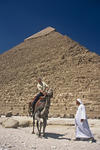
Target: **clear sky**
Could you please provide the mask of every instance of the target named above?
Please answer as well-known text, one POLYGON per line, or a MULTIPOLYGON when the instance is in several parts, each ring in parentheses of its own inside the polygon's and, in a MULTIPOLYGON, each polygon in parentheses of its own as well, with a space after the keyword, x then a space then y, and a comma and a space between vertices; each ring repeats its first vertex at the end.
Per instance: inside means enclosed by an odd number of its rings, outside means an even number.
POLYGON ((86 47, 90 50, 95 52, 100 55, 100 0, 0 0, 0 54, 6 51, 20 43, 24 41, 24 39, 37 32, 49 26, 56 28, 57 31, 65 35, 67 35, 74 40, 78 42, 82 45, 86 47))

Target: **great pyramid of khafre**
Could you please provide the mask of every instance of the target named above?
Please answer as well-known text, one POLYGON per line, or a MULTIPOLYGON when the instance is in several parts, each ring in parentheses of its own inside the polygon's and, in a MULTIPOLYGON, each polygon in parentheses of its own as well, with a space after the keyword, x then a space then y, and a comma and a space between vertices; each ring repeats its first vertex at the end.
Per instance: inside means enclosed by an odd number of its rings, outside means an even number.
POLYGON ((52 88, 54 92, 54 96, 51 100, 51 104, 49 116, 58 117, 74 117, 75 112, 77 107, 75 102, 76 98, 81 98, 86 107, 87 114, 89 118, 100 118, 100 56, 90 51, 68 37, 59 33, 52 27, 49 27, 25 39, 24 42, 18 45, 6 52, 0 55, 0 114, 5 114, 10 111, 12 111, 13 115, 28 115, 28 104, 37 92, 36 87, 37 84, 36 79, 40 77, 52 88))

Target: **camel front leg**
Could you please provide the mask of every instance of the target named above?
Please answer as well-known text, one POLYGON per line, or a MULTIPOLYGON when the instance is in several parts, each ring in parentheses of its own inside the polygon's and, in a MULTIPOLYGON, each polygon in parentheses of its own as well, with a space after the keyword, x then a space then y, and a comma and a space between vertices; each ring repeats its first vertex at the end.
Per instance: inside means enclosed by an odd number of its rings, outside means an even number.
POLYGON ((45 118, 43 118, 43 138, 45 135, 45 130, 47 123, 47 119, 45 118))
POLYGON ((38 136, 39 134, 39 121, 37 119, 37 124, 38 136))
POLYGON ((41 135, 40 130, 40 117, 39 116, 40 112, 38 110, 35 115, 35 117, 37 121, 37 125, 38 135, 40 136, 41 135))
POLYGON ((37 120, 37 125, 38 135, 40 138, 41 134, 41 124, 39 120, 37 120))
POLYGON ((39 136, 41 136, 41 130, 43 125, 43 121, 41 121, 42 119, 40 121, 40 129, 39 136))

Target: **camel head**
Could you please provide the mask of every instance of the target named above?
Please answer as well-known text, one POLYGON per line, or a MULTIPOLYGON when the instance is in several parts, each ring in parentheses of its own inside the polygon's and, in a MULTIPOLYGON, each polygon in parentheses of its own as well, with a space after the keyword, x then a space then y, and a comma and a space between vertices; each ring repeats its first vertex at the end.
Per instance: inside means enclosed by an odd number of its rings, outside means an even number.
POLYGON ((50 89, 48 89, 47 94, 48 97, 51 98, 53 97, 53 91, 50 87, 50 89))

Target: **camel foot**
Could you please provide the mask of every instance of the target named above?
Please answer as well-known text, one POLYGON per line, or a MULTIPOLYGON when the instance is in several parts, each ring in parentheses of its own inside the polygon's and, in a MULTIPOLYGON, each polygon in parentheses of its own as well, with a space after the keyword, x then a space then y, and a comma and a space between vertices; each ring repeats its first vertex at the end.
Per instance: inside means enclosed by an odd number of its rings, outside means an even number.
POLYGON ((45 137, 45 134, 43 134, 43 137, 45 137))
POLYGON ((42 138, 42 135, 38 135, 39 138, 42 138))
POLYGON ((32 130, 32 134, 35 134, 34 130, 33 132, 32 130))
POLYGON ((39 138, 43 137, 40 135, 42 134, 37 132, 36 134, 39 138))

